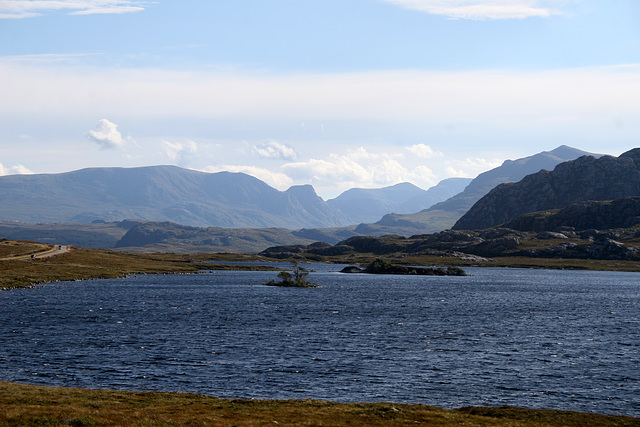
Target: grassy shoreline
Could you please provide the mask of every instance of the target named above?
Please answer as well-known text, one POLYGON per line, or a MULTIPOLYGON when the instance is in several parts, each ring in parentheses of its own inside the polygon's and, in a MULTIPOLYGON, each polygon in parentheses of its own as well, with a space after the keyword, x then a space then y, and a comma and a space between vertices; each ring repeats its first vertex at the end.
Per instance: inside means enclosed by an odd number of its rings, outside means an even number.
POLYGON ((196 254, 188 255, 166 254, 138 254, 104 250, 71 247, 70 252, 41 259, 6 259, 0 260, 0 289, 27 287, 40 283, 81 280, 121 278, 136 274, 193 274, 208 270, 278 270, 270 267, 252 267, 233 265, 224 265, 225 261, 255 260, 256 256, 232 254, 196 254), (206 263, 206 261, 220 261, 216 264, 206 263))
MULTIPOLYGON (((238 261, 283 261, 250 254, 173 254, 167 253, 145 254, 121 252, 109 250, 89 249, 70 247, 70 252, 41 259, 32 259, 27 255, 41 253, 50 249, 49 246, 32 242, 12 242, 11 255, 0 253, 0 289, 6 289, 31 286, 40 283, 91 279, 120 278, 135 274, 192 274, 207 270, 279 270, 265 266, 224 265, 225 262, 238 261), (216 264, 206 263, 217 260, 216 264)), ((485 262, 469 261, 453 257, 425 256, 411 256, 404 255, 384 257, 390 262, 407 265, 471 267, 495 267, 619 271, 640 272, 640 263, 633 261, 607 260, 561 259, 510 257, 494 258, 485 262)), ((380 256, 372 254, 360 254, 356 256, 338 257, 324 257, 307 261, 366 265, 380 256)))
POLYGON ((202 395, 178 393, 95 390, 39 386, 5 382, 0 382, 0 426, 104 426, 108 425, 151 426, 198 425, 235 426, 286 425, 315 426, 363 425, 374 426, 428 425, 452 426, 456 425, 483 426, 640 426, 640 418, 553 410, 537 410, 509 407, 471 407, 456 409, 445 409, 419 404, 371 403, 342 403, 313 400, 279 400, 223 399, 202 395))

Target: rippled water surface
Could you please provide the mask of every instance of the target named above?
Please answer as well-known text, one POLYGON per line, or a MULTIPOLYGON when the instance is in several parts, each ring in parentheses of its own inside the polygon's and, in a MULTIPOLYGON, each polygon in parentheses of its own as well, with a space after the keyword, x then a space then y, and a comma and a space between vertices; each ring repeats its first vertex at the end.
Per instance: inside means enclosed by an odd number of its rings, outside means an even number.
POLYGON ((103 280, 50 284, 33 288, 0 292, 0 371, 2 380, 74 387, 197 392, 222 397, 265 398, 309 398, 342 401, 382 401, 415 402, 447 407, 506 405, 640 415, 640 274, 499 269, 469 269, 470 277, 451 277, 346 275, 335 272, 341 267, 317 265, 309 280, 319 283, 320 288, 278 288, 259 285, 277 275, 272 272, 217 272, 195 275, 148 275, 119 280, 103 280))

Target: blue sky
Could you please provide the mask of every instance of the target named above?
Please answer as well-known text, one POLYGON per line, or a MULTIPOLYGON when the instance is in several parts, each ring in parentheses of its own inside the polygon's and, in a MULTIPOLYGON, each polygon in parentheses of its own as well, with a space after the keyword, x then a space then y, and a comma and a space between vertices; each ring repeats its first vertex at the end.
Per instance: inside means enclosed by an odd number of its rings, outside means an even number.
POLYGON ((474 176, 509 159, 522 157, 565 144, 588 151, 617 155, 640 144, 640 2, 633 0, 287 0, 126 1, 108 0, 0 1, 0 174, 27 173, 56 173, 88 167, 172 164, 204 171, 230 170, 249 173, 280 189, 309 182, 326 199, 352 187, 379 187, 407 181, 426 188, 449 176, 474 176))

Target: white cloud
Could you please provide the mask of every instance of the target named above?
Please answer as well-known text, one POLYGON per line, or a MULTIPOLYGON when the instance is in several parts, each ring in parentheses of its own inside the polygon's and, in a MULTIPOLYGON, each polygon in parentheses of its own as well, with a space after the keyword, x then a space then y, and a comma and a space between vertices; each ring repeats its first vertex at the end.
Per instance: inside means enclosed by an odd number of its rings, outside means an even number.
POLYGON ((416 10, 436 15, 443 15, 455 19, 471 19, 475 20, 494 19, 520 19, 532 17, 548 17, 552 15, 561 13, 558 7, 564 4, 567 0, 382 0, 382 1, 400 6, 409 9, 416 10))
POLYGON ((22 165, 18 165, 10 167, 5 167, 1 162, 0 165, 0 176, 10 175, 21 174, 32 174, 33 172, 29 170, 29 169, 22 165))
POLYGON ((197 144, 193 140, 188 140, 184 142, 179 142, 161 141, 165 149, 165 153, 169 159, 178 163, 179 164, 184 164, 193 156, 197 154, 198 148, 197 144))
POLYGON ((442 157, 443 153, 434 150, 429 146, 425 144, 417 144, 404 148, 413 154, 418 157, 427 159, 435 157, 442 157))
POLYGON ((435 174, 427 166, 422 165, 412 168, 400 162, 397 155, 386 153, 371 153, 362 147, 350 150, 345 154, 330 153, 326 159, 311 159, 307 161, 290 163, 283 165, 283 171, 294 180, 311 183, 320 194, 335 194, 350 188, 374 188, 392 185, 402 182, 411 182, 423 188, 428 188, 437 182, 435 174))
POLYGON ((111 149, 125 147, 126 142, 122 135, 117 129, 118 125, 106 119, 101 119, 96 126, 96 130, 89 130, 85 136, 103 149, 111 149))
POLYGON ((296 160, 297 156, 294 149, 284 144, 279 143, 271 140, 267 142, 253 147, 253 151, 257 153, 260 156, 266 158, 279 159, 292 160, 296 160))
POLYGON ((232 165, 219 165, 215 166, 209 166, 203 169, 206 172, 219 172, 224 171, 245 173, 261 180, 275 188, 282 191, 287 189, 293 184, 293 180, 285 174, 254 166, 232 165))
POLYGON ((294 179, 300 179, 317 183, 326 182, 338 186, 344 186, 344 184, 352 183, 371 182, 372 178, 371 172, 355 161, 345 156, 341 156, 334 154, 330 154, 329 159, 312 159, 302 162, 288 163, 283 166, 284 171, 294 179))
POLYGON ((503 160, 495 159, 470 158, 459 160, 453 160, 445 161, 446 169, 445 169, 448 176, 459 177, 474 178, 481 173, 500 166, 503 162, 503 160))
POLYGON ((0 3, 0 19, 18 19, 39 16, 46 13, 62 10, 72 11, 69 14, 76 15, 101 14, 117 14, 135 12, 144 10, 143 5, 147 2, 120 0, 2 0, 0 3))

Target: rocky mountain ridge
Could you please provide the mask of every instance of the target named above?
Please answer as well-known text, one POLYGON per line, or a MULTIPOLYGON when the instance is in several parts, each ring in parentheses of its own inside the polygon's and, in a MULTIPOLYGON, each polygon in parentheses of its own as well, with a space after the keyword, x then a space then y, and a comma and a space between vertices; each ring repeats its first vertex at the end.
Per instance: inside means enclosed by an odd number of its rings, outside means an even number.
POLYGON ((501 184, 492 190, 475 204, 452 228, 458 230, 482 229, 505 223, 523 214, 553 209, 560 209, 578 203, 590 200, 599 201, 610 200, 630 196, 640 196, 640 148, 636 148, 617 157, 609 156, 596 157, 590 156, 583 156, 575 160, 561 163, 551 171, 545 170, 527 176, 517 183, 501 184))

